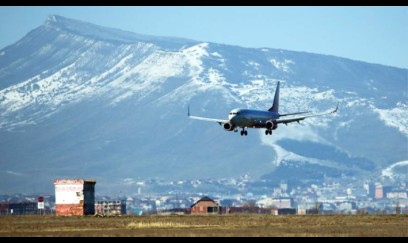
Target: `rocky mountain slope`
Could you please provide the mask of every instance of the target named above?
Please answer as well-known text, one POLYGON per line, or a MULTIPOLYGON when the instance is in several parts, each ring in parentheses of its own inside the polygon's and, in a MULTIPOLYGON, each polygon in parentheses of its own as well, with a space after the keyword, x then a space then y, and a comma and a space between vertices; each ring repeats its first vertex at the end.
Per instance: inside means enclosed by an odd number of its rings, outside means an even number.
POLYGON ((48 17, 44 24, 30 32, 18 42, 0 50, 0 160, 1 192, 53 191, 53 178, 97 178, 97 190, 118 190, 123 185, 139 178, 183 179, 233 177, 249 174, 254 177, 275 180, 286 179, 300 181, 321 180, 327 177, 349 177, 368 178, 381 175, 384 169, 390 175, 391 168, 407 169, 394 164, 408 161, 408 70, 330 56, 268 48, 248 48, 176 38, 148 36, 99 26, 54 15, 48 17), (331 110, 340 102, 337 115, 307 119, 303 122, 280 126, 272 136, 265 136, 263 130, 250 129, 248 136, 242 137, 237 133, 224 131, 219 124, 187 119, 187 105, 190 105, 191 114, 224 119, 230 110, 237 107, 266 109, 270 107, 277 81, 281 81, 280 108, 281 113, 304 111, 320 112, 331 110))

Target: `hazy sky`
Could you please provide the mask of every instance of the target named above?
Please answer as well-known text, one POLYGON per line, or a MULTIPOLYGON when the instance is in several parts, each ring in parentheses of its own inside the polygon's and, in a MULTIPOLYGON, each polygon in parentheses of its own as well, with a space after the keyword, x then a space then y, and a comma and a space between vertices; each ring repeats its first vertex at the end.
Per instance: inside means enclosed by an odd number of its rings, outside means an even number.
POLYGON ((18 7, 0 6, 0 49, 16 42, 31 30, 41 25, 49 15, 54 14, 85 21, 104 26, 117 28, 143 34, 182 37, 201 41, 205 41, 250 47, 266 47, 339 56, 352 59, 398 67, 408 68, 408 7, 275 7, 170 7, 146 7, 142 6, 120 7, 52 7, 37 6, 31 7, 18 7))

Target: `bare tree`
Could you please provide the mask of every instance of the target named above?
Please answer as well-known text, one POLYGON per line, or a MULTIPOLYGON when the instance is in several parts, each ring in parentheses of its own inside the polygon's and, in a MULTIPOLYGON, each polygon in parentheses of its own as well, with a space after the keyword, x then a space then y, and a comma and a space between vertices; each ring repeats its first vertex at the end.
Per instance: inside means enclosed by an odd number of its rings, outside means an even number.
POLYGON ((401 210, 402 212, 401 207, 399 201, 397 201, 395 205, 395 214, 401 214, 401 210))
POLYGON ((258 207, 256 205, 256 201, 254 200, 249 200, 244 203, 243 203, 242 207, 246 209, 244 211, 247 213, 256 213, 258 209, 258 207))

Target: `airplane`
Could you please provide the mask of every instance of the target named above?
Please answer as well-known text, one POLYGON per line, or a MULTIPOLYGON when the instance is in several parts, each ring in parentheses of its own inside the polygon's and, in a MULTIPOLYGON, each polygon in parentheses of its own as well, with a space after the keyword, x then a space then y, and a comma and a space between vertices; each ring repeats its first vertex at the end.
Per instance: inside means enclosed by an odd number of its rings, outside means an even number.
POLYGON ((240 108, 231 110, 228 116, 228 120, 194 116, 190 115, 190 109, 188 105, 188 118, 195 119, 205 121, 209 121, 218 123, 227 131, 232 131, 237 132, 238 128, 242 128, 241 132, 241 136, 248 135, 246 128, 265 128, 265 135, 272 135, 272 131, 277 129, 280 123, 287 125, 288 123, 297 122, 299 123, 306 118, 327 115, 330 114, 337 113, 339 102, 334 110, 326 113, 314 114, 303 116, 291 118, 284 118, 287 117, 308 113, 310 112, 300 112, 283 114, 279 114, 279 96, 280 82, 278 81, 275 92, 274 99, 272 106, 267 110, 242 109, 240 108))

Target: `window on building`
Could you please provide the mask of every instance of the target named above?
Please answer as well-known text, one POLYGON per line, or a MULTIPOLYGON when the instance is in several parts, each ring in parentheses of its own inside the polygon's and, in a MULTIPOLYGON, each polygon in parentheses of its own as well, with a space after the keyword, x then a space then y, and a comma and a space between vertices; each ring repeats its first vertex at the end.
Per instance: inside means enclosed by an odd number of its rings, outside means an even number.
POLYGON ((208 207, 207 209, 207 212, 210 213, 218 213, 218 210, 219 208, 215 206, 210 207, 212 206, 208 207))

